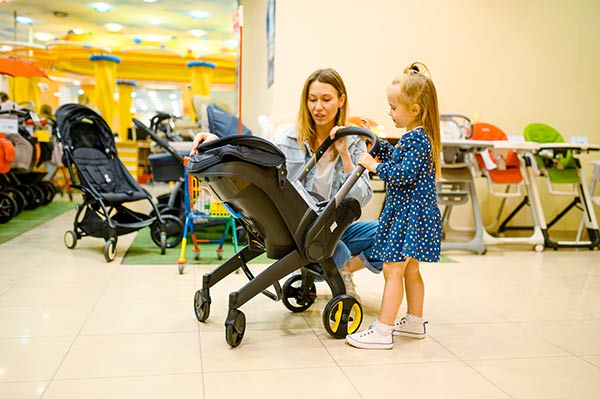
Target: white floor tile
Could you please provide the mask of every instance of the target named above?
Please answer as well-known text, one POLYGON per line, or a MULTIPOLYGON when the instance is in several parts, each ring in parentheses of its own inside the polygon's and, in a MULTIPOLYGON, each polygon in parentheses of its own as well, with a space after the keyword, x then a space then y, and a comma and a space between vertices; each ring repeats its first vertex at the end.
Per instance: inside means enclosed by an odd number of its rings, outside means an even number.
POLYGON ((519 323, 523 328, 528 330, 555 345, 575 355, 600 355, 600 320, 579 320, 575 321, 538 322, 532 323, 519 323))
POLYGON ((172 398, 185 399, 204 399, 203 384, 203 377, 201 373, 191 374, 153 375, 138 377, 126 377, 110 378, 54 380, 47 389, 44 395, 44 399, 102 399, 106 398, 117 399, 129 399, 133 398, 156 399, 172 398))
POLYGON ((368 399, 395 396, 401 397, 475 399, 509 399, 510 397, 498 387, 480 374, 462 362, 454 361, 450 362, 416 363, 408 364, 386 365, 374 367, 342 367, 345 374, 359 392, 362 398, 368 399))
POLYGON ((37 306, 30 306, 0 307, 0 338, 50 337, 75 337, 80 331, 86 319, 91 312, 92 306, 82 306, 66 305, 62 306, 50 305, 41 305, 37 306))
POLYGON ((53 377, 62 361, 67 353, 72 342, 72 338, 57 337, 49 338, 44 337, 40 338, 25 338, 14 339, 16 338, 4 338, 0 339, 0 383, 9 382, 48 381, 53 377))
POLYGON ((592 399, 597 398, 600 392, 600 369, 591 365, 583 360, 573 357, 563 357, 559 358, 492 360, 467 362, 475 369, 514 398, 563 398, 568 397, 581 399, 586 398, 592 399))
POLYGON ((202 371, 198 338, 196 333, 174 333, 172 334, 144 334, 88 336, 81 336, 76 340, 58 371, 56 378, 61 379, 107 377, 155 375, 160 374, 189 373, 197 373, 202 371))
POLYGON ((38 399, 42 397, 48 384, 48 382, 39 381, 41 382, 6 383, 0 383, 0 398, 21 399, 38 399))
POLYGON ((462 360, 510 358, 521 357, 538 357, 565 356, 569 353, 532 333, 510 323, 470 324, 458 324, 460 325, 430 323, 428 333, 443 346, 462 360))

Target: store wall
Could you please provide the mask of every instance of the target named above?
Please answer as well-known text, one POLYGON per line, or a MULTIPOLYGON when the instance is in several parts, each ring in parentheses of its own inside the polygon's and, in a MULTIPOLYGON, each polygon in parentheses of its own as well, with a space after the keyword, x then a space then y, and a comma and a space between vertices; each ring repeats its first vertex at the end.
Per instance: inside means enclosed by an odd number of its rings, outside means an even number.
MULTIPOLYGON (((524 127, 530 122, 545 122, 555 127, 566 136, 586 134, 591 142, 600 143, 600 59, 598 44, 600 40, 600 1, 580 0, 568 3, 560 0, 492 0, 483 2, 476 0, 451 1, 435 0, 416 2, 401 0, 352 1, 348 0, 278 0, 276 6, 275 83, 270 89, 266 88, 266 0, 246 0, 245 5, 244 119, 249 126, 257 128, 256 117, 261 114, 293 117, 296 113, 303 81, 315 68, 333 67, 342 74, 348 89, 351 114, 368 116, 384 125, 388 135, 395 130, 387 114, 386 86, 411 61, 418 60, 428 64, 437 87, 441 113, 462 113, 495 124, 511 135, 521 135, 524 127)), ((553 214, 564 200, 547 197, 546 214, 553 214)), ((600 158, 596 155, 582 157, 586 173, 590 176, 589 160, 600 158)), ((568 219, 569 228, 579 220, 568 219)))

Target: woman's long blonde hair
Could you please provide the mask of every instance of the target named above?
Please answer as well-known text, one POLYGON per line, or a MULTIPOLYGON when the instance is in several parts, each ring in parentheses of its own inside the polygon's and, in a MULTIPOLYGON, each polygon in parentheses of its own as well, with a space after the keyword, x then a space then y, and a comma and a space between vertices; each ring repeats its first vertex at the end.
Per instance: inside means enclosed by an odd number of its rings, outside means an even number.
POLYGON ((440 156, 441 150, 440 127, 440 120, 436 87, 430 77, 430 73, 427 67, 422 63, 418 62, 414 62, 404 69, 403 75, 398 77, 392 82, 391 86, 396 86, 398 95, 399 102, 407 106, 414 104, 419 104, 420 112, 417 118, 430 138, 432 149, 432 159, 435 169, 436 179, 441 176, 440 156))
POLYGON ((342 106, 337 113, 334 126, 344 126, 346 122, 348 106, 348 97, 345 85, 339 73, 333 69, 329 68, 315 70, 305 81, 301 96, 299 110, 296 125, 297 139, 299 143, 309 142, 312 146, 313 140, 316 135, 316 129, 314 121, 308 108, 307 103, 310 85, 315 81, 329 84, 334 87, 339 97, 345 95, 345 100, 342 106))

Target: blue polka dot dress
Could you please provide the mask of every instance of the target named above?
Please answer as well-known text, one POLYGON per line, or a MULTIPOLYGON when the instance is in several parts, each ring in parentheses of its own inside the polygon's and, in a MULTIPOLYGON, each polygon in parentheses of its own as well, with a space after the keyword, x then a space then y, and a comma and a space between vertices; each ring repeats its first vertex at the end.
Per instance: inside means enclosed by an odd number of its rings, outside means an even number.
POLYGON ((373 253, 384 262, 403 262, 409 257, 426 262, 438 262, 440 258, 441 240, 441 217, 436 195, 435 168, 432 161, 431 146, 428 136, 422 127, 418 127, 403 135, 396 148, 382 140, 378 158, 382 163, 377 166, 376 173, 387 185, 385 205, 380 218, 380 224, 373 253))

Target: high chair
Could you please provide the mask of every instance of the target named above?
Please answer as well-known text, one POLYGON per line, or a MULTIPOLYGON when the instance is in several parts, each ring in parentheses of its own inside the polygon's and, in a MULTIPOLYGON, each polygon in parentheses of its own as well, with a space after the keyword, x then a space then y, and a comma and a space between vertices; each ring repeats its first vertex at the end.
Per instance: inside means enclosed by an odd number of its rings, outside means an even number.
POLYGON ((478 201, 469 154, 486 150, 493 144, 472 140, 465 140, 472 131, 470 119, 464 115, 452 114, 440 114, 442 143, 441 165, 442 177, 437 184, 438 205, 443 206, 442 217, 442 251, 451 250, 463 250, 473 252, 477 254, 485 254, 487 250, 483 239, 483 235, 485 230, 478 201), (450 223, 451 213, 455 206, 469 204, 472 212, 474 227, 466 226, 453 227, 450 223), (448 240, 448 233, 452 231, 461 232, 473 232, 473 237, 460 241, 454 241, 448 240))
POLYGON ((495 146, 474 155, 482 176, 486 178, 489 194, 502 199, 495 220, 486 227, 483 233, 483 240, 486 245, 509 243, 514 244, 533 244, 533 248, 538 252, 544 251, 544 239, 539 222, 541 209, 536 186, 530 184, 527 173, 531 166, 531 162, 523 156, 533 148, 530 143, 509 142, 506 134, 493 124, 479 122, 474 124, 471 139, 492 142, 495 146), (497 237, 506 230, 513 229, 531 229, 531 227, 507 226, 508 222, 526 205, 529 205, 533 222, 533 233, 527 237, 497 237), (501 223, 501 217, 507 202, 511 198, 522 198, 522 200, 514 210, 501 223))
MULTIPOLYGON (((591 161, 592 167, 593 165, 592 177, 589 188, 589 192, 591 197, 592 202, 600 207, 600 195, 595 195, 596 188, 600 185, 600 160, 591 161)), ((582 215, 581 221, 578 229, 576 241, 580 240, 583 232, 583 228, 585 224, 585 215, 582 215)))
POLYGON ((600 235, 591 197, 581 167, 580 161, 575 155, 583 152, 596 151, 600 150, 600 146, 583 144, 566 143, 562 135, 555 129, 548 125, 540 123, 533 123, 526 126, 524 130, 524 136, 527 141, 537 142, 539 146, 535 156, 536 162, 541 171, 550 194, 562 196, 573 197, 572 201, 549 222, 542 221, 541 225, 545 240, 545 246, 554 249, 565 247, 577 248, 582 247, 592 249, 600 245, 600 235), (577 234, 575 241, 556 241, 551 238, 548 230, 574 207, 582 210, 583 216, 589 239, 585 241, 580 240, 580 234, 577 234))

